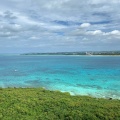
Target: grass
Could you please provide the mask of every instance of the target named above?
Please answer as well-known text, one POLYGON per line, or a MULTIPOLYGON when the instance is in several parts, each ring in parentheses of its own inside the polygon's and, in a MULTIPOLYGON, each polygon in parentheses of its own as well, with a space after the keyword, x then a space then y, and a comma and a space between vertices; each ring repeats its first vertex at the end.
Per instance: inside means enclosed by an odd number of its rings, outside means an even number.
POLYGON ((120 120, 120 100, 113 100, 93 98, 88 96, 72 96, 68 93, 62 93, 58 91, 54 91, 46 90, 42 88, 0 88, 0 120, 120 120))

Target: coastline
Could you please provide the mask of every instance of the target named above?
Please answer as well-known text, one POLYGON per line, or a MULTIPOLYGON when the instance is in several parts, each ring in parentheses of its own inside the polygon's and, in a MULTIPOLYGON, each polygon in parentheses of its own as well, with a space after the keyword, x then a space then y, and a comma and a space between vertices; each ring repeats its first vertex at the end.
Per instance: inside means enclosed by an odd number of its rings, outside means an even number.
POLYGON ((19 54, 17 55, 24 56, 92 56, 90 57, 95 56, 120 56, 120 55, 48 55, 50 54, 46 55, 23 55, 19 54))
POLYGON ((77 96, 81 97, 84 96, 98 99, 103 99, 110 100, 108 99, 116 100, 120 100, 120 97, 116 97, 108 96, 110 97, 103 95, 104 96, 100 95, 102 96, 98 95, 86 94, 78 94, 74 92, 69 91, 65 91, 57 89, 48 89, 44 87, 0 87, 0 90, 4 89, 2 90, 7 89, 14 89, 12 90, 17 89, 35 89, 33 90, 39 89, 43 89, 47 91, 51 91, 55 92, 56 91, 60 91, 58 92, 65 94, 63 93, 67 93, 71 96, 77 96))
POLYGON ((28 55, 22 54, 0 54, 0 56, 80 56, 89 57, 100 56, 104 57, 103 56, 107 57, 105 56, 111 56, 115 57, 113 56, 118 57, 116 56, 120 57, 120 55, 71 55, 73 54, 69 55, 63 55, 65 54, 61 55, 63 54, 57 54, 59 55, 55 54, 56 55, 46 54, 42 55, 41 53, 41 55, 37 55, 27 54, 28 55))

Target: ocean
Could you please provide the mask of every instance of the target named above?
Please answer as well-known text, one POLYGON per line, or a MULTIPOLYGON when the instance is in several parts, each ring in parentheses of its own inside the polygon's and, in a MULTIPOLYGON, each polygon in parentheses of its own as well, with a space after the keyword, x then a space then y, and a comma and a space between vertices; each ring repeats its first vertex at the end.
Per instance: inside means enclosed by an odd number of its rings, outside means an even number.
POLYGON ((68 92, 72 95, 87 95, 100 98, 107 98, 120 99, 120 56, 64 56, 60 55, 58 56, 45 56, 13 55, 0 55, 0 87, 4 88, 9 87, 43 87, 49 90, 59 90, 63 92, 68 92))

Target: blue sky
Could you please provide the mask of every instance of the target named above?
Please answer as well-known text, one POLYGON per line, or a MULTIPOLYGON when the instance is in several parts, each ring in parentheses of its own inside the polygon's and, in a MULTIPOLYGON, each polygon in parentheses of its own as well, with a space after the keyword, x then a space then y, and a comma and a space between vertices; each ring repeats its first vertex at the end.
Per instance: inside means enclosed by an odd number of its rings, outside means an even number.
POLYGON ((68 51, 66 52, 73 51, 85 51, 120 50, 120 0, 109 0, 111 1, 105 0, 3 0, 0 4, 0 53, 15 53, 38 52, 61 52, 68 51))

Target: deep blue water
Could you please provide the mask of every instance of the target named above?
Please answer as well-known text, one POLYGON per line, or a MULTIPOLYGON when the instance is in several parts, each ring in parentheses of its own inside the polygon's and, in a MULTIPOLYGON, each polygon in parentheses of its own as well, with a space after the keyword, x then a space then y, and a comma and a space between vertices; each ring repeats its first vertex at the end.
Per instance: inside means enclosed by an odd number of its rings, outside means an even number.
POLYGON ((69 92, 73 95, 90 95, 96 97, 110 97, 120 99, 120 57, 118 56, 31 56, 13 55, 9 56, 5 55, 1 55, 0 58, 0 87, 45 87, 46 89, 55 90, 65 91, 69 92))

